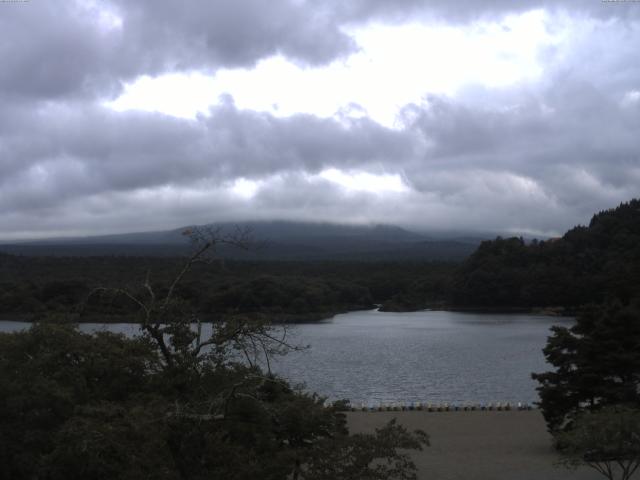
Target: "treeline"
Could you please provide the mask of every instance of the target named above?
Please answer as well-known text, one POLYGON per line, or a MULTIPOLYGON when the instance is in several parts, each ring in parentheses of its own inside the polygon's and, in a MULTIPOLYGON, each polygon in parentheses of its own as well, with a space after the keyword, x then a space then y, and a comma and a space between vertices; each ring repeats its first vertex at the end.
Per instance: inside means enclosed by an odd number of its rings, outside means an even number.
MULTIPOLYGON (((616 208, 595 214, 588 226, 576 226, 560 238, 527 242, 521 238, 499 238, 483 242, 473 254, 462 263, 395 261, 391 262, 287 261, 229 261, 196 265, 176 293, 199 313, 212 317, 228 314, 263 314, 276 321, 302 321, 323 318, 339 312, 371 308, 376 304, 389 311, 409 311, 427 308, 476 309, 524 309, 558 307, 569 313, 588 303, 602 303, 615 298, 626 304, 640 296, 640 200, 633 200, 616 208)), ((141 289, 147 276, 157 292, 166 289, 184 263, 184 257, 136 257, 126 256, 72 257, 36 257, 0 254, 0 315, 11 318, 75 311, 81 313, 80 321, 111 317, 120 319, 138 310, 127 298, 115 298, 91 293, 98 287, 141 289)))
MULTIPOLYGON (((276 321, 301 321, 322 318, 338 312, 372 308, 377 304, 396 304, 401 311, 410 302, 417 302, 415 291, 426 292, 425 297, 444 302, 448 282, 456 264, 432 262, 413 263, 401 262, 256 262, 228 261, 224 263, 197 264, 176 290, 176 294, 200 314, 211 317, 228 314, 263 314, 276 321)), ((38 257, 0 255, 0 314, 7 318, 37 318, 43 315, 74 312, 80 321, 109 320, 120 321, 138 310, 135 304, 123 296, 106 295, 96 289, 125 287, 143 295, 143 285, 147 276, 155 291, 164 292, 183 264, 185 258, 131 257, 38 257)))
POLYGON ((485 241, 456 271, 452 279, 451 304, 458 306, 491 307, 533 307, 560 306, 571 309, 589 303, 601 303, 614 298, 628 304, 631 299, 640 297, 640 200, 633 200, 617 207, 594 215, 588 227, 579 226, 570 230, 561 238, 527 243, 521 238, 498 238, 492 241, 485 241))

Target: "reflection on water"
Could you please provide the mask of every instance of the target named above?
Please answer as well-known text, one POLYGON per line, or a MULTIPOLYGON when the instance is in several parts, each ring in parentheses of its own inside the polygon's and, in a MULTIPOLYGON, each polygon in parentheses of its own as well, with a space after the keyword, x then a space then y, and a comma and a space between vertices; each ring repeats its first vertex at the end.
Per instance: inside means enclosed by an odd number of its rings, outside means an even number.
MULTIPOLYGON (((445 402, 454 403, 507 401, 512 402, 536 402, 535 382, 530 379, 530 373, 548 369, 541 351, 552 324, 570 324, 573 320, 520 314, 478 314, 432 311, 401 313, 363 311, 338 315, 326 322, 290 326, 290 339, 300 345, 312 345, 308 350, 291 353, 274 361, 273 369, 293 381, 306 383, 306 388, 334 399, 348 398, 357 403, 361 402, 374 405, 380 402, 445 402)), ((133 335, 140 331, 134 324, 84 324, 79 327, 84 331, 107 330, 133 335)), ((18 322, 0 322, 0 332, 25 328, 29 325, 18 322)))

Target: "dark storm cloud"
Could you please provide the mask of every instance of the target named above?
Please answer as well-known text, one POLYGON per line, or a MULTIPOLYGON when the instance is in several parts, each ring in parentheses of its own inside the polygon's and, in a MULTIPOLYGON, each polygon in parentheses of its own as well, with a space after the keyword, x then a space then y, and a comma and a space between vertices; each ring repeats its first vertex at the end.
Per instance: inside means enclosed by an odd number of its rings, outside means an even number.
POLYGON ((312 173, 338 164, 346 168, 378 162, 387 162, 390 156, 400 161, 412 155, 412 146, 406 134, 385 128, 366 118, 350 120, 346 123, 331 119, 322 119, 312 115, 300 114, 284 118, 277 118, 269 114, 238 110, 233 104, 228 103, 214 110, 206 123, 210 136, 212 150, 220 161, 218 172, 223 176, 254 176, 291 169, 303 169, 312 173))
POLYGON ((0 43, 0 58, 3 66, 0 72, 0 97, 53 98, 72 92, 79 94, 90 88, 107 89, 112 78, 117 78, 118 72, 109 73, 107 64, 111 58, 108 34, 102 35, 97 27, 95 19, 73 2, 27 2, 0 4, 0 29, 3 39, 0 43))
MULTIPOLYGON (((508 186, 510 182, 532 182, 529 186, 530 195, 544 196, 550 202, 567 205, 585 215, 608 203, 612 204, 638 194, 638 170, 640 166, 640 141, 636 133, 640 127, 640 104, 627 104, 619 97, 604 94, 587 83, 558 83, 552 87, 531 96, 520 95, 518 104, 489 108, 471 107, 441 98, 432 98, 427 107, 413 110, 413 128, 418 129, 428 139, 431 146, 423 159, 418 159, 405 167, 409 180, 418 190, 443 193, 464 190, 464 185, 473 185, 473 178, 493 175, 517 175, 520 179, 504 177, 499 184, 508 186), (465 180, 458 186, 434 181, 433 172, 457 173, 452 181, 465 180)), ((486 194, 496 193, 495 198, 508 194, 488 182, 486 194)), ((469 195, 468 203, 478 202, 478 195, 469 195)))
POLYGON ((554 2, 536 1, 435 1, 427 3, 415 0, 384 1, 380 0, 356 0, 348 2, 283 0, 268 2, 257 0, 234 0, 177 2, 166 0, 142 0, 136 1, 106 0, 101 2, 32 2, 3 4, 0 18, 0 29, 3 33, 0 52, 3 67, 0 71, 0 95, 46 98, 74 95, 112 97, 121 89, 121 84, 144 74, 152 75, 177 70, 213 70, 223 67, 250 67, 263 58, 280 53, 301 64, 322 65, 356 50, 358 45, 343 30, 344 26, 374 19, 381 20, 423 15, 440 17, 446 21, 464 21, 545 7, 553 9, 561 8, 598 17, 638 18, 640 7, 632 2, 603 2, 594 0, 554 2))
POLYGON ((310 7, 302 2, 286 1, 265 2, 261 0, 231 0, 183 2, 148 0, 136 2, 113 0, 117 5, 117 11, 124 17, 125 44, 143 47, 134 57, 146 59, 151 64, 156 62, 153 56, 170 58, 181 69, 219 64, 227 66, 250 66, 261 58, 279 53, 306 64, 323 64, 354 50, 353 41, 338 29, 331 15, 323 9, 310 7))
POLYGON ((82 95, 110 97, 120 90, 121 82, 133 80, 139 75, 194 69, 213 70, 222 67, 250 67, 263 58, 280 53, 302 64, 320 65, 352 52, 356 47, 352 39, 340 30, 330 14, 321 8, 313 9, 294 1, 227 0, 178 2, 166 0, 143 0, 132 2, 106 0, 94 5, 88 2, 30 2, 1 5, 0 24, 3 40, 0 44, 2 67, 0 71, 0 95, 45 98, 82 95))
POLYGON ((53 205, 90 194, 150 188, 170 184, 176 186, 185 185, 203 178, 209 178, 220 184, 238 177, 255 178, 287 171, 316 172, 335 165, 360 167, 375 162, 386 162, 390 156, 399 160, 412 156, 412 146, 406 133, 389 130, 367 119, 354 120, 349 123, 303 115, 279 119, 268 114, 239 110, 228 101, 211 111, 211 115, 190 122, 159 114, 134 112, 118 113, 99 107, 67 106, 49 109, 32 116, 24 114, 10 122, 0 118, 0 124, 11 124, 2 133, 3 143, 17 162, 3 162, 0 183, 0 210, 49 208, 53 205))
POLYGON ((563 8, 601 17, 638 18, 640 7, 632 2, 568 1, 564 2, 460 1, 436 1, 427 3, 414 0, 391 2, 379 0, 356 0, 348 2, 283 0, 267 2, 259 0, 234 0, 177 2, 166 0, 141 0, 134 2, 119 0, 105 0, 98 3, 83 1, 10 3, 1 5, 0 26, 4 39, 0 44, 0 96, 22 96, 26 98, 55 98, 77 96, 112 98, 120 91, 122 84, 144 74, 153 75, 179 70, 214 70, 224 67, 250 67, 262 59, 279 53, 303 65, 322 65, 354 52, 358 45, 342 30, 346 26, 373 20, 383 20, 420 15, 440 17, 446 21, 467 20, 490 17, 542 7, 563 8))

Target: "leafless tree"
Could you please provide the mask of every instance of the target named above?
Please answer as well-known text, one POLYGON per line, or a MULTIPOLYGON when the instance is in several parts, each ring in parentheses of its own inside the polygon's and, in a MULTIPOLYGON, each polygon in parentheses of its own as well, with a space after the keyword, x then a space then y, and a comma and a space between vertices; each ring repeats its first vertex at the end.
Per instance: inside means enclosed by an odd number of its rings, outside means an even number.
POLYGON ((183 364, 197 366, 204 359, 218 363, 229 362, 241 355, 248 365, 255 366, 263 361, 269 374, 271 370, 270 357, 301 348, 289 342, 286 326, 275 327, 262 318, 234 315, 218 319, 211 324, 211 332, 205 335, 201 315, 176 296, 176 290, 196 264, 209 264, 220 260, 217 249, 222 246, 248 250, 255 244, 250 229, 237 227, 232 232, 226 232, 220 227, 190 227, 181 232, 190 239, 191 251, 164 293, 160 295, 152 285, 148 271, 140 289, 98 287, 91 294, 103 293, 127 298, 138 307, 141 330, 155 342, 161 354, 165 367, 170 368, 183 364))

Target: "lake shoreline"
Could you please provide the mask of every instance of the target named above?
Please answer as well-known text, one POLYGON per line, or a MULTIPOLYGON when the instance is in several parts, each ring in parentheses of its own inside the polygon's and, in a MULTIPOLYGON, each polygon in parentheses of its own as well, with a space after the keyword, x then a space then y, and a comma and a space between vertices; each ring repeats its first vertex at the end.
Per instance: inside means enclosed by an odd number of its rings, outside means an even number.
MULTIPOLYGON (((574 317, 579 312, 579 308, 570 309, 558 306, 552 307, 466 307, 446 305, 431 305, 424 308, 410 309, 389 309, 381 305, 376 305, 370 308, 345 309, 317 312, 311 312, 299 314, 290 313, 272 314, 263 314, 255 312, 236 314, 242 316, 261 318, 276 325, 319 323, 330 320, 337 315, 372 310, 389 313, 415 313, 425 311, 436 311, 477 314, 512 314, 535 315, 554 317, 574 317)), ((0 314, 0 321, 12 321, 28 323, 35 323, 39 321, 46 321, 56 323, 101 323, 108 324, 131 323, 141 323, 132 316, 124 315, 87 315, 79 316, 73 313, 68 313, 70 322, 61 321, 57 322, 52 318, 46 319, 37 313, 0 314)), ((217 314, 213 315, 203 316, 202 323, 213 323, 221 318, 234 316, 234 314, 217 314)), ((62 317, 65 313, 58 313, 62 317)))
MULTIPOLYGON (((0 321, 11 321, 29 323, 36 323, 42 321, 53 323, 89 324, 98 323, 103 324, 142 323, 133 315, 87 315, 79 316, 73 313, 66 314, 62 313, 58 314, 60 321, 56 318, 48 318, 36 313, 20 313, 16 314, 8 314, 0 315, 0 321)), ((262 319, 270 323, 281 325, 288 324, 320 323, 330 319, 337 315, 360 311, 364 309, 357 309, 355 310, 340 310, 324 312, 313 312, 302 314, 266 314, 246 313, 217 315, 204 315, 202 318, 202 323, 213 323, 225 317, 241 316, 250 317, 257 319, 262 319)))
POLYGON ((422 308, 390 308, 383 305, 378 310, 382 312, 399 313, 407 313, 423 311, 440 311, 464 313, 489 314, 515 314, 538 315, 561 317, 573 317, 580 311, 580 307, 569 308, 561 306, 533 307, 520 307, 516 306, 506 307, 464 306, 460 306, 441 304, 426 305, 422 308))

